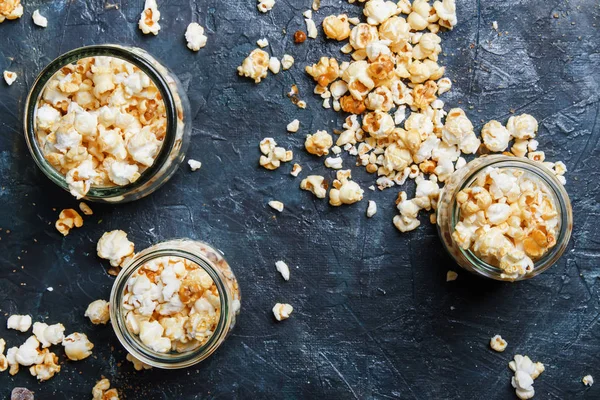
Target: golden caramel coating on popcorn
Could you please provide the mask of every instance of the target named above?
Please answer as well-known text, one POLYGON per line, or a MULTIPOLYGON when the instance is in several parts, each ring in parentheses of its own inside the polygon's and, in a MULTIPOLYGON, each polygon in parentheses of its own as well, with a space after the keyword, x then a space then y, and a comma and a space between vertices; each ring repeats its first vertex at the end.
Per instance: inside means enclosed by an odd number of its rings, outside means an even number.
POLYGON ((75 227, 80 228, 83 224, 83 220, 80 214, 76 210, 72 209, 65 209, 61 211, 58 219, 55 224, 56 229, 64 236, 68 235, 71 229, 75 227))
POLYGON ((351 30, 347 14, 341 14, 336 16, 335 15, 331 15, 325 18, 322 23, 323 29, 327 37, 334 40, 341 41, 347 39, 350 35, 351 30))

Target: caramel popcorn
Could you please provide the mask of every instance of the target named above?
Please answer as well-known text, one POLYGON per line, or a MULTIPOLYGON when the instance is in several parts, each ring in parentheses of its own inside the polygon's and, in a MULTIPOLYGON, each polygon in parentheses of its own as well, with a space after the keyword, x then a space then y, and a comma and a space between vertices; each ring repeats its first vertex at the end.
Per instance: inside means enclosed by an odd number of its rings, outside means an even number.
POLYGON ((291 150, 286 150, 282 147, 278 147, 276 143, 273 138, 266 138, 261 141, 259 146, 261 151, 263 155, 260 156, 259 163, 262 166, 266 169, 273 170, 278 169, 282 162, 290 162, 293 158, 293 154, 291 150))
POLYGON ((15 82, 17 78, 17 74, 16 73, 11 71, 5 70, 3 73, 4 81, 5 79, 6 84, 10 86, 11 85, 15 82))
POLYGON ((350 24, 348 20, 348 16, 345 14, 336 15, 331 15, 325 18, 322 23, 323 29, 325 34, 328 38, 340 41, 347 39, 350 35, 350 24))
POLYGON ((119 396, 116 389, 110 389, 110 382, 107 378, 102 378, 104 379, 98 380, 92 390, 92 394, 93 398, 92 400, 119 400, 119 396))
POLYGON ((454 271, 450 270, 447 273, 446 277, 446 281, 449 282, 454 281, 458 278, 458 274, 454 271))
POLYGON ((21 4, 20 0, 3 0, 0 4, 0 23, 4 22, 6 19, 11 20, 17 19, 21 17, 23 13, 23 7, 21 4))
POLYGON ((327 194, 327 184, 323 176, 315 175, 310 175, 301 181, 300 188, 311 192, 318 198, 325 198, 327 194))
POLYGON ((305 143, 305 147, 308 152, 317 156, 321 156, 329 154, 329 150, 333 144, 333 140, 332 136, 325 131, 321 130, 312 135, 308 134, 305 143))
POLYGON ((93 215, 93 210, 84 202, 80 202, 79 205, 80 210, 85 214, 83 215, 93 215))
POLYGON ((351 170, 342 170, 337 172, 337 179, 333 181, 333 186, 329 194, 329 204, 333 206, 339 206, 343 204, 352 204, 362 200, 364 192, 356 182, 350 180, 351 176, 351 170))
POLYGON ((68 235, 71 229, 75 227, 80 228, 83 224, 83 220, 80 214, 76 210, 72 209, 65 209, 61 211, 58 219, 55 224, 56 229, 64 236, 68 235))
POLYGON ((270 57, 264 50, 258 49, 253 50, 243 62, 242 65, 237 68, 239 75, 253 79, 255 83, 260 83, 262 79, 266 77, 268 72, 270 57))
POLYGON ((46 85, 36 111, 36 134, 38 143, 47 161, 58 171, 63 174, 71 192, 77 198, 83 198, 92 186, 122 186, 136 181, 144 170, 152 165, 161 147, 166 131, 166 110, 158 89, 145 73, 126 61, 117 58, 100 56, 81 59, 64 67, 53 76, 46 85))
POLYGON ((142 12, 138 24, 139 29, 145 34, 150 34, 157 35, 161 28, 158 22, 160 18, 160 13, 157 5, 156 0, 145 0, 144 10, 142 12))

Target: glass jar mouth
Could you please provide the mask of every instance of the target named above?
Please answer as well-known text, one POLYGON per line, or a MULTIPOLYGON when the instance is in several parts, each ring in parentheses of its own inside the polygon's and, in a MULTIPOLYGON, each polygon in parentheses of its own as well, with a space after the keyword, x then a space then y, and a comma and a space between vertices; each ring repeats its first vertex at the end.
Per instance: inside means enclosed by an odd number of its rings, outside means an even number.
POLYGON ((37 140, 35 128, 36 123, 35 118, 37 106, 48 81, 63 67, 84 58, 99 56, 116 57, 134 65, 147 75, 156 86, 160 93, 165 106, 166 116, 166 131, 163 143, 152 165, 143 171, 137 181, 121 186, 92 186, 84 198, 88 200, 109 200, 114 197, 117 201, 125 194, 139 189, 157 174, 169 159, 170 152, 176 143, 175 127, 177 119, 177 110, 175 98, 166 79, 156 66, 143 56, 144 50, 135 48, 125 48, 121 46, 112 44, 88 46, 77 48, 60 55, 47 65, 38 75, 26 100, 24 112, 24 131, 27 144, 38 167, 56 184, 64 189, 69 190, 65 176, 57 170, 47 161, 37 140))
MULTIPOLYGON (((509 280, 517 281, 531 278, 543 272, 553 265, 562 254, 568 245, 572 230, 572 209, 568 195, 564 187, 552 172, 542 165, 529 159, 497 155, 486 156, 490 162, 480 166, 465 177, 461 185, 457 186, 456 193, 471 186, 481 172, 490 167, 521 169, 531 174, 544 185, 558 209, 559 219, 559 233, 556 240, 556 244, 540 257, 534 260, 534 269, 525 275, 509 280)), ((471 250, 457 246, 459 252, 476 270, 485 276, 496 279, 502 276, 504 271, 480 258, 471 250)), ((454 199, 450 215, 450 225, 453 232, 460 217, 460 209, 454 199)))
POLYGON ((227 333, 231 322, 229 297, 224 280, 220 273, 210 260, 202 255, 192 253, 182 249, 155 249, 151 247, 137 254, 121 271, 113 285, 110 297, 110 313, 111 323, 119 341, 132 356, 146 364, 159 368, 184 368, 195 364, 207 357, 216 350, 227 333), (184 258, 196 264, 209 274, 217 288, 219 294, 220 312, 218 323, 212 334, 206 343, 190 351, 179 353, 172 351, 168 353, 159 353, 152 350, 142 343, 138 336, 128 330, 122 306, 124 291, 130 277, 140 268, 149 261, 163 257, 179 257, 184 258))

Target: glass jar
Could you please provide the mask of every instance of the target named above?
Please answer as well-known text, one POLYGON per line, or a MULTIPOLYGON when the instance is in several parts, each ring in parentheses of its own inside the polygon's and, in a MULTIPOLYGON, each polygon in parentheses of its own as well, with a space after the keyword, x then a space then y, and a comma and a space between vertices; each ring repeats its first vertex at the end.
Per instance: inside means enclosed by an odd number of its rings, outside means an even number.
POLYGON ((26 100, 24 114, 24 131, 27 144, 33 159, 46 176, 59 186, 68 191, 69 189, 65 176, 51 165, 45 157, 36 137, 36 109, 48 81, 60 70, 67 65, 85 58, 101 56, 118 58, 132 64, 146 74, 158 89, 164 102, 166 113, 166 133, 160 149, 152 165, 143 171, 138 179, 131 183, 121 186, 92 186, 84 198, 90 201, 116 203, 132 201, 143 197, 155 191, 172 176, 183 159, 188 146, 192 128, 189 101, 181 83, 175 75, 144 50, 133 47, 107 44, 83 47, 72 50, 56 58, 38 75, 26 100))
POLYGON ((473 273, 497 280, 508 281, 516 281, 531 278, 545 271, 559 259, 567 247, 571 235, 573 223, 572 208, 566 191, 553 172, 540 163, 528 159, 501 155, 490 155, 477 158, 455 172, 446 183, 440 194, 437 213, 437 221, 438 233, 446 249, 458 264, 463 268, 473 273), (558 213, 558 222, 556 244, 539 258, 534 260, 533 270, 527 274, 514 278, 504 276, 501 269, 481 259, 469 249, 465 250, 456 243, 452 235, 460 217, 460 208, 457 202, 457 194, 462 190, 471 186, 480 174, 489 167, 522 171, 538 182, 553 201, 558 213))
POLYGON ((175 369, 188 367, 198 363, 210 356, 225 340, 235 325, 241 304, 241 295, 237 280, 229 265, 220 252, 204 242, 184 239, 163 242, 150 247, 135 255, 122 270, 117 277, 113 285, 110 297, 110 311, 111 323, 119 341, 131 355, 140 361, 154 367, 166 369, 175 369), (185 259, 200 266, 212 279, 219 293, 220 314, 216 327, 207 342, 192 350, 180 353, 173 351, 166 353, 160 353, 152 350, 141 341, 138 335, 131 332, 127 325, 126 318, 127 310, 123 304, 127 284, 132 275, 148 262, 163 257, 176 257, 185 259))

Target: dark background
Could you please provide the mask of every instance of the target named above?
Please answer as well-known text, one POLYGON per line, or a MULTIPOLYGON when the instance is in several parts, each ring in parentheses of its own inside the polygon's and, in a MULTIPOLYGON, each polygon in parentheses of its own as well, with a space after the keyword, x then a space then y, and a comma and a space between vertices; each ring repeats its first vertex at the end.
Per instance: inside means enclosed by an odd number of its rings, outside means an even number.
MULTIPOLYGON (((301 13, 310 7, 311 0, 279 0, 268 14, 258 13, 255 0, 159 1, 162 29, 158 36, 143 36, 136 26, 144 2, 117 2, 119 9, 107 9, 102 1, 24 1, 25 16, 0 25, 0 70, 15 70, 20 76, 11 88, 0 82, 0 255, 0 333, 9 347, 21 344, 29 335, 4 329, 5 315, 20 313, 86 333, 95 345, 92 358, 70 363, 57 346, 63 370, 48 382, 38 383, 24 367, 18 375, 0 374, 0 398, 7 398, 14 385, 33 389, 38 399, 86 399, 102 374, 128 399, 312 399, 514 399, 507 362, 518 352, 545 363, 546 371, 535 381, 536 399, 600 399, 600 383, 589 389, 580 380, 590 373, 600 381, 600 306, 599 158, 600 10, 598 0, 566 1, 458 1, 458 27, 442 34, 446 75, 454 81, 452 91, 442 96, 448 107, 462 106, 478 129, 492 117, 506 123, 511 110, 533 114, 540 122, 539 143, 549 160, 563 160, 568 167, 567 180, 575 217, 573 239, 563 258, 544 274, 529 281, 512 284, 488 281, 461 271, 444 252, 435 229, 423 215, 423 226, 410 234, 400 234, 392 224, 398 187, 379 192, 366 191, 362 203, 336 208, 298 188, 301 179, 289 176, 292 162, 273 172, 258 167, 258 142, 269 135, 293 152, 305 171, 333 177, 335 173, 302 149, 304 134, 341 127, 342 115, 323 108, 303 67, 323 55, 346 59, 339 51, 341 44, 324 41, 320 23, 325 16, 343 11, 357 17, 362 7, 335 0, 322 0, 322 9, 314 14, 321 36, 296 46, 291 35, 305 26, 301 13), (61 208, 77 207, 78 202, 50 182, 35 166, 22 135, 22 107, 30 85, 43 66, 62 53, 79 46, 109 42, 142 47, 160 59, 180 77, 188 91, 195 123, 188 156, 203 162, 203 168, 193 174, 185 164, 161 190, 135 203, 112 206, 91 204, 95 215, 85 218, 84 226, 64 238, 53 227, 61 208), (96 242, 105 230, 126 230, 138 250, 167 239, 183 237, 205 240, 223 251, 237 275, 243 292, 242 315, 232 335, 210 359, 188 370, 135 372, 109 326, 93 326, 83 315, 89 301, 108 297, 114 278, 106 274, 107 263, 96 257, 96 242), (237 76, 236 68, 262 37, 269 38, 269 52, 280 58, 287 52, 297 59, 293 68, 256 84, 237 76), (197 21, 207 29, 208 45, 195 54, 186 48, 183 36, 187 23, 197 21), (289 320, 277 324, 270 311, 275 302, 290 302, 296 309, 289 320), (306 110, 297 109, 285 96, 294 82, 309 105, 306 110), (489 338, 499 333, 510 343, 504 354, 489 350, 489 338), (284 283, 273 264, 282 258, 291 266, 291 280, 284 283), (50 21, 46 30, 33 25, 30 16, 37 7, 50 21), (372 220, 364 217, 368 198, 376 201, 380 210, 372 220), (279 215, 266 205, 272 198, 285 202, 285 211, 279 215), (289 135, 284 128, 295 117, 302 123, 299 133, 289 135), (445 283, 448 268, 459 271, 458 281, 445 283), (502 36, 491 28, 496 19, 502 36)), ((356 167, 352 175, 366 189, 374 179, 356 167)), ((353 165, 352 157, 345 155, 345 165, 353 165)))

